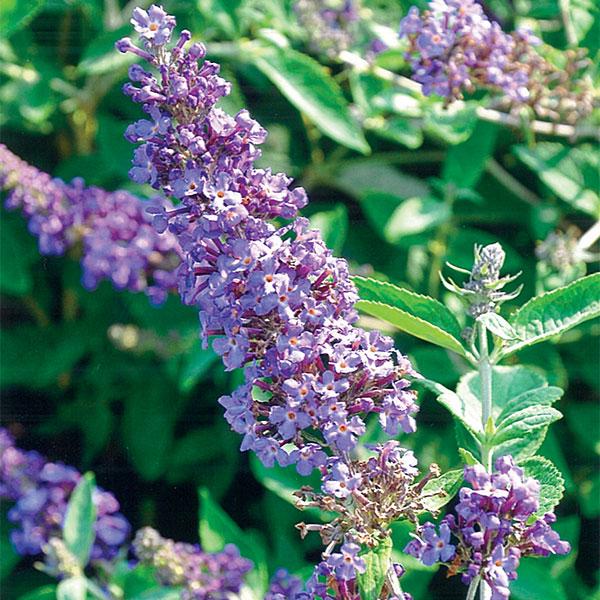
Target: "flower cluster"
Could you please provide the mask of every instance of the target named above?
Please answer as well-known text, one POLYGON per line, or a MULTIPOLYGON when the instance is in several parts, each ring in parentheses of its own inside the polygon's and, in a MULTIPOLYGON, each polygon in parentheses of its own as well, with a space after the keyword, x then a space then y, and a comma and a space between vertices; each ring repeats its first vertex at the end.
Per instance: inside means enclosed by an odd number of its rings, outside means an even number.
MULTIPOLYGON (((96 187, 86 187, 80 178, 68 184, 32 167, 13 154, 4 146, 0 144, 0 189, 7 191, 6 205, 7 209, 20 209, 29 220, 29 231, 38 237, 40 252, 46 255, 60 255, 78 243, 82 244, 83 285, 88 289, 94 289, 103 280, 109 280, 118 289, 125 289, 137 292, 143 291, 156 303, 162 302, 169 290, 176 288, 175 268, 180 262, 180 251, 176 238, 171 234, 159 235, 152 226, 151 219, 145 212, 145 203, 125 191, 108 192, 96 187)), ((163 207, 168 203, 156 200, 153 205, 163 207)))
POLYGON ((239 592, 244 576, 252 567, 251 561, 241 557, 237 548, 233 545, 227 545, 221 553, 205 553, 199 546, 162 538, 156 530, 147 527, 138 531, 133 542, 133 551, 141 563, 153 567, 160 584, 168 586, 182 586, 181 598, 185 600, 226 599, 239 592))
POLYGON ((292 575, 285 569, 278 569, 270 581, 269 588, 263 600, 294 600, 302 593, 303 587, 303 583, 300 578, 292 575))
POLYGON ((293 6, 300 24, 310 37, 309 41, 311 49, 315 52, 324 54, 331 58, 335 58, 341 51, 346 50, 352 45, 356 32, 356 26, 360 19, 360 5, 358 0, 296 0, 293 6))
MULTIPOLYGON (((24 451, 16 447, 12 436, 4 429, 0 429, 0 498, 15 502, 8 512, 8 520, 15 525, 10 534, 10 538, 18 553, 24 555, 40 554, 51 539, 60 537, 69 497, 82 476, 77 470, 61 463, 48 462, 35 451, 24 451)), ((95 539, 91 553, 92 560, 113 558, 129 535, 130 524, 119 512, 119 503, 111 493, 95 488, 93 496, 97 517, 94 527, 95 539)))
POLYGON ((423 492, 424 485, 432 478, 440 475, 437 465, 431 465, 428 474, 415 484, 415 480, 419 473, 413 452, 402 448, 397 441, 391 440, 369 448, 375 453, 366 460, 345 460, 332 456, 321 470, 323 477, 322 491, 317 494, 308 485, 295 494, 300 498, 297 504, 301 509, 314 508, 337 513, 336 519, 324 525, 308 525, 301 523, 297 526, 303 537, 310 531, 319 531, 324 544, 328 544, 325 556, 329 554, 335 545, 348 540, 375 547, 389 535, 389 524, 403 518, 417 523, 417 515, 425 510, 424 503, 427 497, 423 492))
POLYGON ((231 395, 220 399, 232 428, 243 435, 242 450, 253 449, 266 465, 295 463, 302 474, 326 463, 322 446, 328 445, 337 454, 349 452, 365 429, 365 414, 377 413, 386 432, 413 431, 417 407, 404 375, 412 371, 408 361, 392 348, 392 339, 351 326, 358 319, 354 307, 357 297, 345 260, 334 258, 316 232, 309 229, 307 220, 300 218, 277 228, 272 219, 293 219, 307 201, 303 188, 292 188, 289 177, 253 167, 267 132, 243 110, 232 118, 214 104, 229 91, 229 84, 218 75, 219 66, 203 59, 206 50, 199 42, 186 46, 191 34, 184 30, 171 50, 166 47, 172 31, 172 18, 155 6, 147 12, 138 9, 131 20, 142 38, 143 48, 137 47, 128 37, 117 42, 117 49, 144 57, 160 76, 133 65, 125 90, 150 116, 135 123, 126 131, 129 140, 143 143, 136 149, 131 177, 180 200, 175 210, 153 209, 155 228, 176 234, 185 256, 178 272, 180 293, 184 301, 199 308, 204 342, 214 335, 213 347, 228 369, 244 367, 245 383, 231 395), (153 33, 156 29, 165 32, 158 40, 153 33))
POLYGON ((495 243, 483 247, 476 245, 474 249, 474 262, 471 272, 449 264, 448 266, 456 271, 469 275, 468 281, 460 288, 452 279, 447 280, 442 277, 442 281, 447 289, 465 297, 469 305, 468 314, 475 319, 483 314, 495 312, 498 305, 503 302, 513 299, 518 296, 523 286, 519 286, 514 292, 502 292, 504 286, 518 278, 521 273, 511 276, 500 277, 500 272, 505 262, 505 253, 500 243, 495 243))
POLYGON ((465 466, 464 477, 473 488, 463 487, 459 493, 459 502, 455 508, 456 515, 448 515, 441 522, 438 535, 434 523, 425 523, 420 529, 419 534, 404 550, 429 565, 439 562, 448 565, 451 575, 461 571, 463 583, 468 584, 476 577, 480 577, 492 588, 492 600, 504 600, 509 597, 509 583, 516 578, 520 558, 526 556, 547 556, 551 554, 567 554, 571 547, 550 527, 556 517, 551 513, 545 514, 543 518, 534 518, 539 506, 539 483, 534 479, 525 476, 523 470, 515 465, 511 456, 499 457, 495 464, 496 471, 490 475, 481 465, 465 466), (451 545, 451 535, 455 540, 451 545))
POLYGON ((509 34, 503 32, 499 24, 488 19, 479 3, 474 0, 437 0, 429 2, 429 8, 422 14, 413 6, 400 24, 400 36, 408 40, 409 48, 406 55, 412 67, 414 79, 423 85, 423 94, 436 94, 451 100, 461 98, 463 91, 471 92, 479 86, 502 94, 508 107, 530 105, 540 116, 554 119, 565 119, 571 123, 592 111, 593 105, 590 88, 581 72, 589 65, 580 52, 568 52, 566 68, 558 68, 542 57, 535 49, 541 41, 522 29, 509 34))

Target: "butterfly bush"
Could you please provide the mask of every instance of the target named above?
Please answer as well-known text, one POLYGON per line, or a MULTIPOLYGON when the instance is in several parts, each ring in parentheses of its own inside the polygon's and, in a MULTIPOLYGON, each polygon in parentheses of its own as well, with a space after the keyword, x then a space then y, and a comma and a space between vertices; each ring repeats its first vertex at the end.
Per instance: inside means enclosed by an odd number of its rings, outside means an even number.
MULTIPOLYGON (((358 319, 354 306, 358 298, 345 260, 334 258, 317 233, 309 228, 308 221, 295 215, 308 202, 303 188, 292 188, 289 177, 253 166, 267 133, 244 109, 232 117, 215 105, 231 88, 218 74, 219 66, 204 59, 205 47, 197 42, 186 47, 191 33, 183 31, 171 51, 165 45, 169 35, 156 42, 145 10, 135 9, 132 21, 143 42, 140 49, 128 37, 117 42, 117 49, 143 57, 159 76, 134 64, 124 91, 150 115, 128 127, 126 138, 142 144, 136 149, 131 176, 138 183, 147 183, 180 201, 175 210, 155 209, 154 222, 159 231, 168 229, 177 237, 185 255, 178 272, 180 294, 185 303, 199 307, 204 344, 214 335, 213 346, 228 370, 244 367, 245 383, 233 393, 220 399, 231 427, 243 435, 242 450, 254 450, 266 466, 294 464, 303 475, 326 463, 325 444, 340 456, 352 450, 365 429, 365 415, 376 412, 387 434, 414 431, 417 407, 404 375, 413 372, 407 360, 394 349, 391 338, 351 326, 358 319), (281 219, 292 220, 283 226, 276 222, 281 219)), ((157 27, 172 31, 174 21, 163 12, 157 27)))
POLYGON ((140 563, 154 568, 159 584, 167 586, 182 586, 183 590, 181 594, 182 600, 224 600, 239 592, 245 575, 252 567, 252 562, 240 556, 239 550, 232 544, 228 544, 221 552, 212 554, 204 552, 199 545, 183 543, 164 538, 155 530, 148 526, 138 531, 133 542, 133 551, 140 563))
POLYGON ((526 556, 547 556, 551 554, 567 554, 571 547, 550 526, 556 519, 553 513, 547 513, 540 518, 537 514, 539 507, 540 484, 534 479, 526 476, 521 468, 517 467, 510 456, 503 456, 496 460, 494 473, 488 473, 482 465, 467 466, 464 470, 464 479, 472 486, 461 488, 454 514, 446 515, 438 528, 431 522, 425 523, 419 530, 418 535, 405 547, 406 552, 418 558, 427 566, 442 563, 449 567, 449 574, 462 573, 462 581, 468 585, 476 577, 481 577, 492 589, 492 600, 504 600, 510 596, 509 583, 516 578, 520 559, 526 556))
POLYGON ((432 0, 422 14, 417 7, 412 7, 400 25, 400 37, 407 40, 408 46, 406 56, 412 68, 414 79, 422 84, 424 95, 436 94, 450 100, 461 98, 464 92, 472 92, 477 88, 482 87, 501 94, 500 102, 513 107, 529 105, 541 116, 573 122, 590 113, 594 105, 590 85, 581 73, 589 64, 582 52, 573 50, 566 52, 567 64, 559 68, 541 56, 536 49, 542 42, 526 30, 518 30, 510 34, 504 32, 498 23, 490 21, 479 4, 473 0, 432 0))
MULTIPOLYGON (((0 499, 14 502, 7 515, 9 522, 14 524, 10 534, 10 539, 18 553, 24 555, 36 555, 41 553, 52 539, 60 536, 69 499, 82 475, 74 468, 59 462, 50 462, 34 451, 24 451, 15 446, 15 440, 6 429, 0 428, 0 499)), ((94 529, 95 537, 91 552, 91 560, 109 560, 115 557, 130 533, 130 524, 119 511, 119 503, 112 494, 99 488, 94 488, 93 499, 97 513, 94 529)))
MULTIPOLYGON (((44 564, 38 566, 48 574, 61 579, 81 575, 82 566, 63 542, 62 533, 67 507, 72 493, 82 476, 75 468, 61 463, 50 462, 35 451, 25 451, 15 446, 15 440, 6 429, 0 427, 0 499, 13 503, 7 514, 10 530, 9 537, 16 551, 22 556, 44 554, 44 564)), ((138 531, 131 545, 132 559, 130 566, 140 564, 154 567, 158 584, 170 587, 182 586, 181 597, 185 600, 226 599, 239 592, 245 575, 252 567, 252 562, 240 556, 239 550, 231 543, 219 553, 207 553, 197 545, 182 543, 163 538, 154 529, 147 527, 138 531)), ((93 489, 92 500, 96 509, 96 518, 93 528, 95 536, 90 555, 91 564, 110 572, 119 556, 126 556, 129 550, 130 524, 119 511, 119 504, 114 495, 97 487, 93 489)))
POLYGON ((357 25, 360 20, 360 3, 356 0, 298 0, 292 5, 300 24, 308 34, 310 46, 313 51, 324 54, 331 58, 335 58, 341 51, 346 50, 354 43, 357 25))
MULTIPOLYGON (((108 280, 118 289, 146 293, 154 303, 162 303, 170 289, 176 289, 175 267, 180 263, 181 251, 175 236, 171 234, 159 235, 151 224, 151 218, 145 211, 147 204, 125 191, 108 192, 96 187, 87 187, 79 177, 68 184, 27 164, 0 144, 0 188, 7 192, 5 203, 6 209, 22 211, 27 218, 30 232, 38 238, 40 252, 45 255, 61 255, 71 248, 82 245, 83 286, 90 290, 95 289, 101 281, 108 280)), ((154 199, 153 205, 170 206, 169 201, 154 199)))

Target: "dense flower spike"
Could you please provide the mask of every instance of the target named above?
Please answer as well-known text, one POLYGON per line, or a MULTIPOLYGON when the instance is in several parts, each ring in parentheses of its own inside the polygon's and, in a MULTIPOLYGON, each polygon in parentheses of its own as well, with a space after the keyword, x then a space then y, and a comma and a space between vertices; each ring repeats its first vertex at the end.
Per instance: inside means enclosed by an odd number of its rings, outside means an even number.
MULTIPOLYGON (((29 220, 29 231, 38 237, 40 252, 47 255, 60 255, 78 243, 82 244, 83 285, 88 289, 95 289, 102 280, 109 280, 116 288, 145 293, 156 303, 162 302, 169 290, 176 288, 175 267, 180 263, 180 250, 176 238, 171 234, 159 235, 151 225, 151 218, 145 213, 146 203, 124 191, 108 192, 96 187, 86 187, 81 179, 77 179, 68 184, 36 169, 15 156, 4 146, 0 144, 0 189, 7 191, 6 205, 8 209, 20 209, 29 220)), ((152 204, 163 209, 169 203, 156 201, 152 204)))
POLYGON ((511 456, 497 458, 494 474, 487 473, 481 465, 467 466, 464 472, 465 479, 472 487, 463 487, 458 494, 460 500, 455 509, 456 515, 449 515, 442 520, 438 535, 434 524, 426 523, 420 528, 419 535, 406 546, 405 551, 419 558, 428 566, 438 562, 445 563, 453 574, 460 572, 464 583, 468 584, 478 575, 492 588, 492 600, 504 600, 509 597, 509 583, 516 578, 520 558, 527 556, 547 556, 551 554, 567 554, 570 549, 569 543, 561 540, 551 526, 555 519, 554 514, 548 513, 542 518, 532 519, 539 508, 540 485, 536 480, 525 476, 523 470, 515 465, 511 456), (451 544, 451 533, 455 540, 451 544))
MULTIPOLYGON (((15 502, 8 512, 8 520, 15 524, 9 535, 18 553, 25 555, 36 555, 42 552, 51 539, 59 537, 69 498, 82 475, 77 470, 61 463, 48 462, 35 451, 28 452, 17 448, 11 435, 4 429, 0 428, 0 498, 15 502)), ((97 513, 94 529, 96 535, 91 554, 91 560, 113 558, 129 535, 130 524, 119 512, 119 503, 111 493, 96 487, 93 498, 97 513)))
POLYGON ((442 281, 446 288, 464 297, 468 304, 468 314, 476 319, 482 315, 495 312, 501 303, 516 298, 520 293, 523 286, 519 286, 512 292, 503 291, 504 287, 519 277, 520 273, 510 276, 501 277, 500 272, 505 262, 505 253, 499 242, 482 247, 475 244, 474 251, 474 261, 471 272, 448 264, 453 270, 470 276, 461 288, 451 279, 446 280, 442 275, 442 281))
MULTIPOLYGON (((142 55, 161 76, 157 76, 134 64, 125 90, 150 116, 133 124, 126 133, 129 140, 142 143, 135 152, 131 177, 180 200, 180 206, 170 211, 160 208, 153 211, 155 225, 160 232, 166 229, 177 235, 185 256, 179 271, 179 291, 185 302, 199 307, 204 342, 216 335, 213 346, 228 369, 244 367, 245 383, 238 390, 220 400, 231 428, 244 435, 242 450, 254 450, 265 465, 297 463, 299 472, 308 473, 327 459, 321 447, 328 445, 337 455, 350 451, 365 428, 364 415, 378 412, 382 427, 390 434, 414 431, 416 406, 404 374, 412 372, 408 361, 393 349, 391 338, 352 327, 358 316, 353 308, 357 298, 345 260, 334 258, 316 232, 309 229, 307 220, 299 218, 280 228, 271 223, 274 218, 293 219, 307 201, 303 188, 291 188, 291 180, 284 175, 253 167, 267 133, 244 109, 232 118, 214 104, 229 91, 229 84, 218 75, 219 65, 203 60, 206 49, 199 43, 186 46, 191 34, 184 30, 171 50, 156 39, 142 34, 143 48, 136 48, 128 38, 117 43, 118 49, 142 55)), ((136 16, 133 25, 144 27, 136 16)))
POLYGON ((285 569, 279 569, 271 579, 267 593, 265 596, 264 600, 294 600, 303 591, 303 583, 301 579, 292 575, 285 569))
POLYGON ((237 548, 230 544, 222 552, 212 554, 204 552, 198 545, 186 544, 163 538, 154 529, 147 527, 139 530, 133 542, 133 551, 141 563, 155 568, 160 584, 168 586, 184 586, 180 596, 184 600, 224 600, 239 592, 245 575, 252 567, 251 561, 241 557, 237 548))
POLYGON ((571 123, 591 112, 593 101, 589 84, 581 73, 589 64, 578 51, 567 51, 567 65, 560 69, 543 58, 534 48, 541 42, 527 31, 519 30, 511 34, 504 33, 499 24, 488 19, 479 3, 474 0, 434 0, 429 3, 428 9, 421 14, 416 7, 412 7, 400 25, 400 37, 408 39, 409 47, 407 58, 411 63, 414 79, 423 85, 423 94, 435 94, 453 100, 462 97, 463 91, 472 92, 475 88, 482 87, 502 94, 501 102, 508 107, 530 105, 539 116, 555 120, 563 119, 571 123))

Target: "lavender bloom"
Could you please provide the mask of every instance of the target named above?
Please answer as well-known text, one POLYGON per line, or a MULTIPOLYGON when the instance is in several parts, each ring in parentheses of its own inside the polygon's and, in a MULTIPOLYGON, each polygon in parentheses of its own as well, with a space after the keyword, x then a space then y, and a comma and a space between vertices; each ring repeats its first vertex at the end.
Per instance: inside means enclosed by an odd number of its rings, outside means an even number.
POLYGON ((356 36, 358 24, 360 20, 360 0, 295 0, 293 7, 300 24, 309 36, 309 45, 314 52, 324 54, 331 58, 335 58, 341 51, 346 50, 352 45, 356 36))
MULTIPOLYGON (((145 214, 145 203, 125 191, 108 192, 95 187, 86 187, 80 178, 67 184, 44 173, 29 165, 14 155, 4 146, 0 144, 0 189, 8 191, 5 204, 8 209, 20 209, 28 219, 30 232, 38 237, 40 252, 47 255, 61 255, 78 243, 82 242, 82 284, 88 289, 95 289, 102 280, 109 280, 116 288, 145 293, 156 303, 163 302, 169 290, 176 288, 175 267, 179 264, 181 251, 175 236, 169 233, 158 234, 152 225, 150 216, 145 214)), ((156 200, 154 204, 169 207, 169 202, 156 200)))
POLYGON ((302 591, 303 587, 303 583, 301 579, 292 575, 285 569, 279 569, 272 578, 269 585, 269 588, 263 600, 295 600, 302 591))
POLYGON ((589 84, 582 74, 588 63, 580 52, 574 51, 567 53, 567 63, 564 69, 559 69, 541 56, 534 48, 542 42, 529 32, 518 30, 510 34, 505 33, 497 22, 491 22, 485 14, 480 4, 474 0, 434 0, 429 3, 429 8, 422 14, 413 6, 401 22, 399 35, 408 41, 407 59, 411 65, 414 79, 422 84, 424 95, 438 94, 450 101, 461 98, 465 91, 469 93, 480 87, 503 95, 502 99, 507 108, 530 105, 539 116, 555 120, 564 119, 572 123, 591 112, 594 102, 589 84))
POLYGON ((465 467, 465 479, 473 488, 463 487, 459 493, 459 502, 455 508, 456 516, 450 514, 442 520, 438 535, 434 524, 426 523, 419 529, 419 536, 408 544, 404 551, 422 560, 427 566, 437 562, 448 563, 452 559, 452 573, 462 572, 462 581, 468 585, 478 574, 491 587, 493 600, 503 600, 509 597, 509 583, 516 578, 520 558, 526 556, 546 556, 550 554, 567 554, 571 548, 550 526, 556 518, 550 513, 531 522, 539 506, 539 482, 526 476, 509 455, 497 459, 494 473, 487 473, 481 465, 465 467), (456 539, 456 545, 449 544, 451 532, 456 539))
POLYGON ((366 563, 358 554, 361 547, 354 543, 346 542, 341 547, 339 553, 334 553, 328 558, 327 562, 332 568, 337 577, 345 581, 351 580, 356 578, 357 573, 363 573, 366 569, 366 563))
POLYGON ((133 542, 133 551, 142 564, 146 564, 155 568, 158 580, 162 585, 173 586, 182 586, 181 599, 186 600, 225 600, 238 593, 242 584, 244 575, 252 568, 252 562, 240 556, 238 549, 230 543, 219 553, 206 553, 197 545, 182 543, 161 537, 154 529, 147 527, 138 531, 133 542))
POLYGON ((307 219, 294 218, 307 201, 303 188, 292 188, 290 177, 253 166, 267 133, 244 109, 232 117, 214 106, 218 99, 229 93, 230 85, 218 75, 219 66, 203 59, 206 49, 200 44, 185 45, 191 36, 185 30, 171 51, 164 45, 147 46, 149 64, 161 73, 159 78, 138 67, 130 69, 132 83, 125 86, 125 92, 151 116, 152 121, 140 121, 128 129, 127 138, 141 143, 135 153, 132 177, 181 200, 176 211, 154 211, 154 220, 159 230, 167 229, 178 238, 184 257, 178 272, 179 291, 183 301, 199 308, 204 345, 210 341, 228 369, 244 368, 245 384, 220 400, 231 428, 243 435, 242 450, 254 450, 265 465, 299 463, 298 471, 306 474, 325 463, 324 453, 315 449, 315 434, 328 443, 335 454, 351 450, 364 430, 367 413, 380 414, 387 432, 414 431, 415 397, 403 375, 412 372, 410 365, 394 348, 390 338, 351 327, 358 317, 354 305, 358 298, 345 260, 334 258, 317 233, 309 229, 307 219), (275 218, 296 220, 278 228, 270 222, 275 218))
MULTIPOLYGON (((36 452, 22 451, 14 445, 14 440, 6 430, 0 428, 0 498, 15 502, 8 512, 8 520, 15 524, 10 533, 10 538, 18 553, 24 555, 39 555, 51 539, 61 536, 62 526, 69 498, 81 477, 77 470, 64 464, 47 462, 36 452)), ((91 554, 91 560, 114 558, 129 534, 130 524, 119 512, 119 504, 111 493, 96 488, 92 497, 98 513, 94 527, 96 535, 91 554)))

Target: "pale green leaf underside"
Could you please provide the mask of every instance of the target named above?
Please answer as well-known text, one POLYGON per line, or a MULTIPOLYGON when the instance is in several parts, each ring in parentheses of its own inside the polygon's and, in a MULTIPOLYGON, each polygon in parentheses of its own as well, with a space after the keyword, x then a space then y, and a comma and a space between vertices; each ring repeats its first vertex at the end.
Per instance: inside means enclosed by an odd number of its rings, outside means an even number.
POLYGON ((564 493, 564 479, 559 471, 556 467, 549 459, 539 456, 534 456, 522 462, 520 465, 524 470, 527 476, 535 478, 540 484, 540 505, 537 514, 542 517, 546 512, 551 512, 560 501, 564 493))

